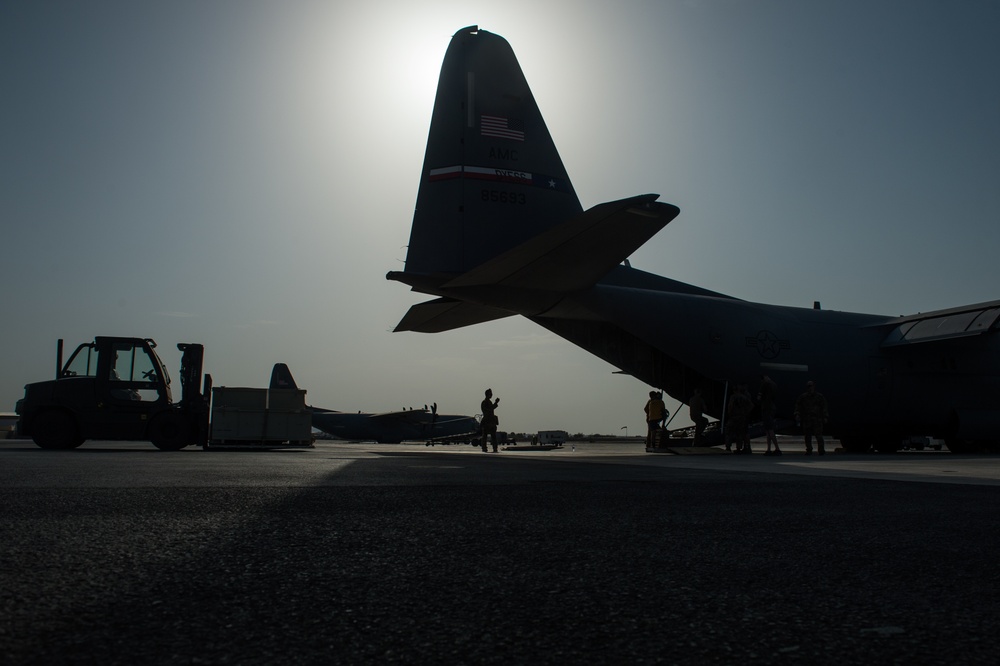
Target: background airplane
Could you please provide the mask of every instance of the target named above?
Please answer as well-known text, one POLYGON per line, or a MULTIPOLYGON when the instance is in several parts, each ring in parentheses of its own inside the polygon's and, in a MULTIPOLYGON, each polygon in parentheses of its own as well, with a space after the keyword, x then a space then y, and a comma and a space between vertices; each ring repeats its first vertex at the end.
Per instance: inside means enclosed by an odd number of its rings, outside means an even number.
POLYGON ((830 403, 829 433, 849 451, 895 451, 906 436, 927 435, 945 439, 951 451, 967 451, 998 444, 1000 429, 1000 374, 999 301, 903 317, 871 315, 751 303, 622 265, 626 258, 679 214, 679 209, 648 193, 583 210, 512 50, 504 38, 471 26, 455 33, 442 64, 404 271, 390 271, 386 277, 440 298, 412 306, 395 331, 439 332, 519 314, 684 403, 701 386, 709 415, 721 420, 730 386, 744 382, 753 391, 765 372, 778 383, 777 418, 791 420, 796 397, 812 379, 830 403))
MULTIPOLYGON (((404 441, 430 441, 470 439, 479 433, 479 422, 472 416, 438 414, 436 403, 430 407, 381 413, 347 413, 310 406, 313 427, 339 439, 354 441, 372 441, 382 443, 398 443, 404 441)), ((278 363, 273 366, 269 388, 298 388, 286 364, 278 363)))

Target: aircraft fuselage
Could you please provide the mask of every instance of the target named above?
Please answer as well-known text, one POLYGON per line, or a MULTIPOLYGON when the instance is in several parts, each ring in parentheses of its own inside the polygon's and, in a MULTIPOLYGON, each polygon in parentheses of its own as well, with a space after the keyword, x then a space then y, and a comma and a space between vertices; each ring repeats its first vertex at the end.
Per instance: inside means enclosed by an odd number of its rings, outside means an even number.
POLYGON ((422 441, 473 434, 478 431, 478 423, 473 417, 441 414, 434 416, 429 412, 418 410, 395 413, 390 416, 367 413, 354 413, 314 410, 312 414, 312 426, 332 436, 349 441, 373 441, 383 443, 398 443, 404 441, 422 441))
POLYGON ((892 317, 761 304, 718 296, 599 284, 587 291, 569 296, 557 309, 572 312, 589 311, 594 318, 529 317, 539 324, 652 386, 662 387, 670 396, 686 404, 696 387, 702 387, 709 415, 722 419, 725 396, 734 384, 743 383, 755 396, 762 375, 767 375, 778 384, 777 418, 791 420, 796 400, 810 379, 827 398, 830 411, 829 434, 845 440, 890 441, 917 434, 964 440, 994 439, 1000 386, 1000 339, 995 332, 913 344, 888 344, 900 323, 892 317))

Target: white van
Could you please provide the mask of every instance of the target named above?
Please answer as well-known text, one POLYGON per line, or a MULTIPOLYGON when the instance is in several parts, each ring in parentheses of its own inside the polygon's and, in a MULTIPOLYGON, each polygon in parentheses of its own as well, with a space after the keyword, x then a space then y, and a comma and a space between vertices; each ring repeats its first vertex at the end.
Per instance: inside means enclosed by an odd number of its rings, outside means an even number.
POLYGON ((537 444, 542 445, 564 445, 568 438, 568 432, 561 430, 547 430, 537 432, 537 444))

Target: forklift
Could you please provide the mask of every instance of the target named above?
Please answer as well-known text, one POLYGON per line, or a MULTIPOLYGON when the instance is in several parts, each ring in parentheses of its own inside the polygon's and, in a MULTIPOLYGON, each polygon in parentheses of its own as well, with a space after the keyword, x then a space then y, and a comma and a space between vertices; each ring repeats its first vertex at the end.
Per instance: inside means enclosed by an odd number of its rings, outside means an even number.
POLYGON ((56 379, 26 385, 24 398, 18 401, 15 410, 19 416, 19 434, 30 437, 42 449, 74 449, 88 439, 148 441, 161 450, 179 450, 190 445, 205 445, 208 439, 212 377, 204 374, 204 388, 200 389, 204 349, 202 344, 182 343, 176 345, 181 352, 181 400, 176 403, 172 400, 170 375, 155 351, 156 344, 151 338, 104 337, 80 345, 63 366, 63 339, 57 343, 56 379))

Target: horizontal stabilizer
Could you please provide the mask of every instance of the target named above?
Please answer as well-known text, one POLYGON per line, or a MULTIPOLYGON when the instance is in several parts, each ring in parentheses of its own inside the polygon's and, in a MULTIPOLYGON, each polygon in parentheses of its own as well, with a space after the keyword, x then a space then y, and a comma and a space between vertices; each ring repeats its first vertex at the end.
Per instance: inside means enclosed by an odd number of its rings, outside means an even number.
POLYGON ((595 206, 565 223, 552 228, 442 285, 446 289, 491 285, 557 292, 567 292, 588 288, 597 282, 679 214, 678 207, 656 201, 658 194, 647 194, 595 206))
POLYGON ((414 305, 409 310, 393 331, 409 331, 430 333, 441 332, 514 315, 509 311, 445 298, 441 298, 414 305))

